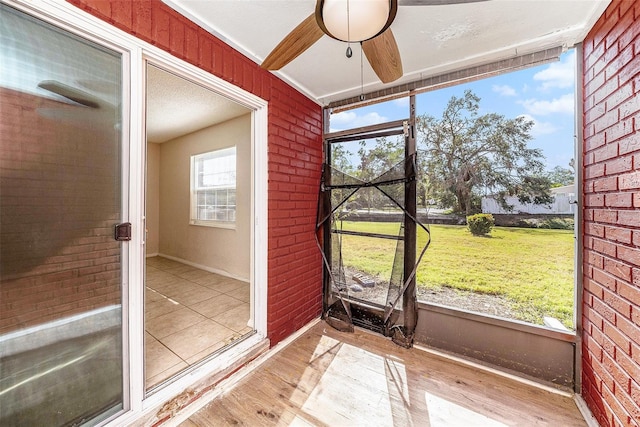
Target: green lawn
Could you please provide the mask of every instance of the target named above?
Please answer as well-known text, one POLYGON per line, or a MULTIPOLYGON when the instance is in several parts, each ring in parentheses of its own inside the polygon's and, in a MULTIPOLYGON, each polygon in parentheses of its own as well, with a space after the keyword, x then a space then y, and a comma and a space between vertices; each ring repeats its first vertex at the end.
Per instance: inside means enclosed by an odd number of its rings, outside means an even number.
MULTIPOLYGON (((431 244, 424 257, 417 275, 418 287, 445 287, 504 296, 512 302, 518 313, 519 319, 542 325, 542 315, 555 317, 568 327, 573 328, 574 268, 573 232, 564 230, 495 227, 490 237, 475 237, 464 226, 431 225, 431 244)), ((345 264, 372 275, 388 278, 395 250, 396 241, 343 235, 343 258, 345 264)), ((345 222, 342 227, 347 230, 392 234, 397 234, 398 223, 345 222)), ((424 243, 426 235, 418 234, 419 249, 424 243)))

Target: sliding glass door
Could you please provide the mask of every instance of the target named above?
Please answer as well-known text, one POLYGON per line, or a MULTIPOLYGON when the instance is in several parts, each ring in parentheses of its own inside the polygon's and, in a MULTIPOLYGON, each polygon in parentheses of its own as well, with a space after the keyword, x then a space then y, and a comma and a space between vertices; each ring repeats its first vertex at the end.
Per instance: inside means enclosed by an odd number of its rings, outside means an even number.
POLYGON ((46 425, 51 426, 93 424, 123 409, 123 280, 125 243, 117 240, 126 240, 128 229, 123 223, 123 148, 122 127, 123 59, 121 54, 43 22, 4 5, 0 5, 0 187, 0 426, 46 425))

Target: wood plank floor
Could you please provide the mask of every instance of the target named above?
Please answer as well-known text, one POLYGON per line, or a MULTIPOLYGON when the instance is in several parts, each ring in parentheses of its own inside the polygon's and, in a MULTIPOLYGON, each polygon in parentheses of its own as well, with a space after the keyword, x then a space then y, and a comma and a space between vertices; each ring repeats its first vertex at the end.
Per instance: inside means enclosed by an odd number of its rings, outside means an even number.
POLYGON ((352 334, 338 332, 324 322, 320 322, 245 378, 230 391, 210 403, 182 423, 182 427, 232 426, 422 426, 429 427, 452 426, 587 426, 570 396, 551 392, 417 349, 405 349, 397 346, 384 337, 359 330, 352 334))

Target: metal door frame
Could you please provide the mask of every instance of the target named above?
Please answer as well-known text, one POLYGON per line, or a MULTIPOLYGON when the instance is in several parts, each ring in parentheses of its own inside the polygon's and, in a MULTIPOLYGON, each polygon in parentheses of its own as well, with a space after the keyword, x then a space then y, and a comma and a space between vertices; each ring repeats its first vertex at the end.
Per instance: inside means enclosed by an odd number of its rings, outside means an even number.
POLYGON ((331 221, 319 221, 317 226, 321 236, 318 241, 322 241, 321 248, 324 260, 323 281, 323 318, 330 324, 338 329, 350 331, 355 324, 393 338, 394 342, 405 347, 412 347, 418 316, 418 311, 415 282, 416 258, 416 221, 417 207, 416 200, 417 188, 415 163, 416 155, 415 114, 415 96, 410 96, 410 117, 407 119, 337 132, 329 132, 329 110, 324 109, 324 128, 323 143, 325 162, 319 200, 319 213, 324 205, 331 213, 331 187, 325 185, 327 166, 331 164, 331 145, 335 143, 399 135, 404 135, 405 154, 404 193, 405 208, 404 213, 404 233, 399 239, 403 240, 404 263, 403 270, 402 310, 398 310, 394 304, 388 307, 351 297, 344 297, 332 289, 332 278, 330 262, 332 254, 332 238, 331 221), (392 326, 399 320, 402 313, 402 327, 392 326), (343 313, 336 315, 336 306, 343 313))

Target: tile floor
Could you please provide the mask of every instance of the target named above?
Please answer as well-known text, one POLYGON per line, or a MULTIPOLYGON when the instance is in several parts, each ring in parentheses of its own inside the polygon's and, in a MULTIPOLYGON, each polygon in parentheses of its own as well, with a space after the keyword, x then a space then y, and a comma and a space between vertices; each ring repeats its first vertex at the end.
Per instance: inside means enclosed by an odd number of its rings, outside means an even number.
POLYGON ((150 389, 185 368, 195 363, 253 330, 248 324, 250 313, 250 288, 248 283, 198 269, 175 261, 160 257, 151 257, 146 259, 145 320, 145 376, 146 388, 150 389))

